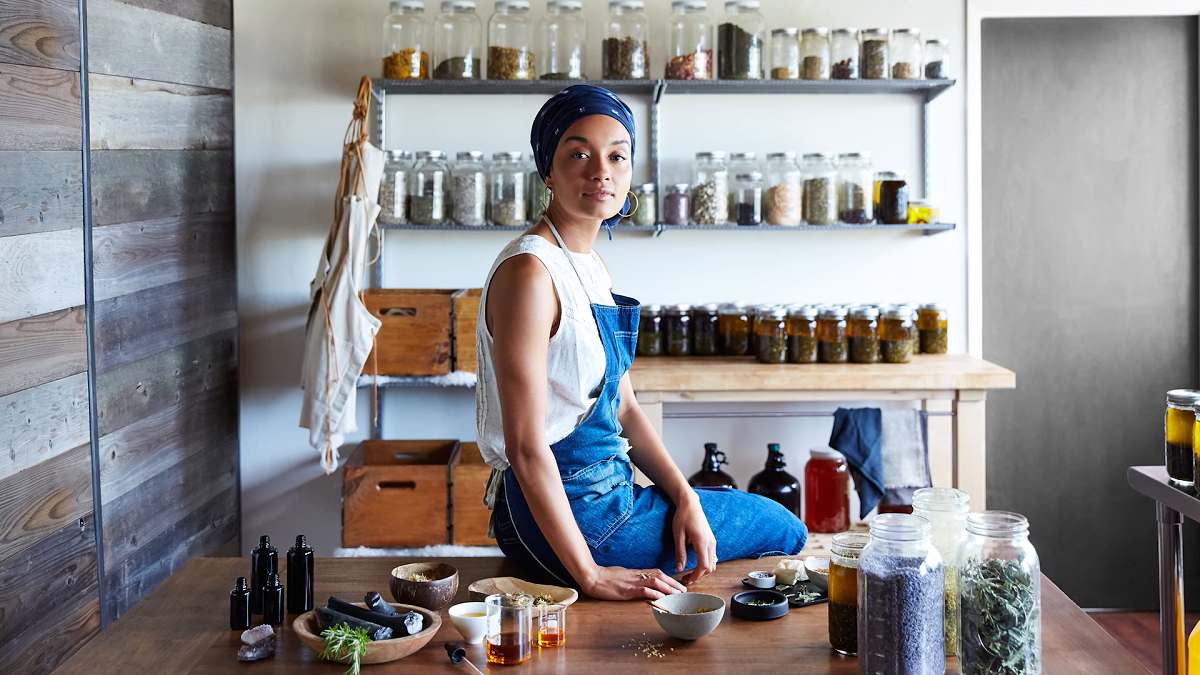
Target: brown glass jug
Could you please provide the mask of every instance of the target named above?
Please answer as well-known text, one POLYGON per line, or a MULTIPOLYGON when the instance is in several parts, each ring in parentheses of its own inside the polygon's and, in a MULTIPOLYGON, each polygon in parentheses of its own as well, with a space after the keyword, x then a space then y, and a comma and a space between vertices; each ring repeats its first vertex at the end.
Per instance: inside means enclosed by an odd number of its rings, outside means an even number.
POLYGON ((801 514, 802 495, 800 483, 797 478, 785 471, 786 462, 779 443, 769 443, 768 448, 768 455, 764 470, 752 477, 748 490, 751 494, 758 494, 769 498, 781 504, 799 518, 801 514))
POLYGON ((735 480, 728 474, 721 470, 721 466, 728 463, 725 453, 717 449, 717 443, 704 443, 705 455, 701 470, 691 476, 688 482, 692 487, 722 487, 737 488, 735 480))

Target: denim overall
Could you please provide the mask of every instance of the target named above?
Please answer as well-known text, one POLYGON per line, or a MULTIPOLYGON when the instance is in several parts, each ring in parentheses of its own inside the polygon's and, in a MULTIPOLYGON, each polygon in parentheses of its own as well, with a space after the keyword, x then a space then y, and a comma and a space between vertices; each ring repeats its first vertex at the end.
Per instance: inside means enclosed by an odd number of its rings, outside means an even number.
MULTIPOLYGON (((598 399, 570 434, 550 446, 573 514, 597 565, 637 568, 659 568, 669 573, 676 572, 672 521, 675 506, 660 488, 636 486, 618 415, 620 402, 619 383, 634 359, 640 305, 636 299, 612 293, 616 305, 590 303, 605 355, 605 372, 598 399)), ((717 541, 717 558, 721 560, 776 554, 795 554, 803 548, 807 534, 802 522, 784 507, 767 498, 725 488, 696 488, 700 501, 717 541)), ((523 567, 527 580, 577 586, 538 528, 511 467, 503 471, 501 484, 497 487, 492 523, 499 548, 523 567)), ((566 247, 555 226, 546 220, 561 249, 566 247)), ((695 555, 689 546, 687 569, 695 566, 695 555)), ((579 271, 564 250, 578 277, 579 271)))

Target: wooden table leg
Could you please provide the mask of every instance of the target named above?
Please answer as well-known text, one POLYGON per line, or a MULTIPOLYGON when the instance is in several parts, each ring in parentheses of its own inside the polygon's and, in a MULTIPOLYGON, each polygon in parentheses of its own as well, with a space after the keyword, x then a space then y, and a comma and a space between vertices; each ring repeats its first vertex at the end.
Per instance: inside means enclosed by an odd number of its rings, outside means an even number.
POLYGON ((968 493, 972 511, 986 510, 986 444, 985 411, 986 392, 981 390, 959 390, 953 402, 953 433, 954 481, 953 486, 968 493))

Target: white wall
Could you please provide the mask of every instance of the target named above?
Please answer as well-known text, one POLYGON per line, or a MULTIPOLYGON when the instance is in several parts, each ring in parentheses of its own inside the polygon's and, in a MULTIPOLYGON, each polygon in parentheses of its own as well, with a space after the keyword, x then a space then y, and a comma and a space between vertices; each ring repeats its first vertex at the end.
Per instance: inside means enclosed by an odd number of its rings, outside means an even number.
MULTIPOLYGON (((249 542, 264 532, 284 541, 303 531, 319 550, 329 551, 340 542, 340 475, 323 476, 304 430, 298 428, 300 361, 308 285, 329 223, 341 142, 359 77, 379 71, 379 26, 387 7, 383 0, 257 0, 235 4, 239 299, 241 318, 241 412, 243 536, 249 542)), ((964 177, 964 88, 960 82, 930 107, 930 193, 946 221, 961 223, 958 231, 928 237, 883 232, 671 232, 658 239, 629 234, 596 243, 614 275, 616 289, 646 302, 699 302, 738 299, 757 302, 832 301, 941 301, 955 317, 965 317, 964 177)), ((919 181, 919 103, 905 96, 668 97, 663 118, 664 183, 688 180, 689 156, 700 149, 870 151, 879 167, 898 169, 919 181)), ((389 147, 528 151, 529 126, 540 97, 415 97, 389 100, 389 147)), ((784 444, 794 474, 800 477, 808 447, 827 441, 831 419, 667 421, 664 439, 687 475, 698 469, 704 441, 715 441, 730 453, 733 474, 743 487, 761 464, 768 440, 784 444)), ((404 287, 477 287, 510 233, 388 232, 386 284, 404 287)), ((763 0, 768 26, 914 26, 952 43, 954 77, 962 72, 964 10, 962 0, 808 2, 763 0)), ((473 397, 469 391, 389 392, 385 433, 392 438, 474 438, 473 397)), ((596 73, 606 2, 588 0, 585 11, 593 28, 589 73, 596 73)), ((661 32, 669 2, 648 0, 650 20, 661 32)), ((966 350, 964 322, 951 322, 951 349, 966 350)), ((665 46, 661 39, 651 44, 654 73, 661 72, 665 46)), ((360 428, 367 428, 367 399, 360 395, 360 428)), ((645 103, 631 99, 635 111, 645 120, 645 103)), ((481 14, 489 14, 491 2, 481 0, 481 14)), ((709 14, 721 14, 714 1, 709 14)))

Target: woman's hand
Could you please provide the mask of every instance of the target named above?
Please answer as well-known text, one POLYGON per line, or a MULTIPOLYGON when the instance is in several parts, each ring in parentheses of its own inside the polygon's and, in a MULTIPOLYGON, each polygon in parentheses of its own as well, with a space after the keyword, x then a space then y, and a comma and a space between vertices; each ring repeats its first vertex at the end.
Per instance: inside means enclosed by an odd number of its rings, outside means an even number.
POLYGON ((673 523, 673 528, 676 553, 677 570, 682 572, 687 563, 687 549, 690 545, 696 554, 697 566, 683 577, 683 582, 689 585, 698 581, 715 571, 717 562, 716 549, 716 541, 698 498, 694 492, 689 491, 688 495, 677 502, 673 523))
POLYGON ((587 583, 581 585, 585 594, 594 598, 606 600, 617 600, 656 599, 673 594, 686 592, 685 586, 659 569, 630 569, 614 566, 612 567, 597 567, 593 576, 587 583))

